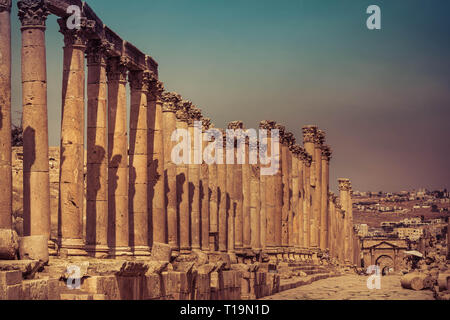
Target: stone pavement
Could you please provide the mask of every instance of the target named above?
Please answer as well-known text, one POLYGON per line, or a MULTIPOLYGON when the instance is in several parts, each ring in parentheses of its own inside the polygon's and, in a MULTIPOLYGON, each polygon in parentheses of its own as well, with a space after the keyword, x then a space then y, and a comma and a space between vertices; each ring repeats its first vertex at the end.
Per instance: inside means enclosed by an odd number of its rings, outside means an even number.
POLYGON ((350 275, 340 277, 324 279, 305 286, 290 290, 262 299, 263 300, 434 300, 432 291, 428 290, 419 292, 410 290, 403 289, 400 284, 400 276, 393 276, 383 277, 381 281, 381 290, 368 290, 366 283, 368 277, 364 276, 350 275))

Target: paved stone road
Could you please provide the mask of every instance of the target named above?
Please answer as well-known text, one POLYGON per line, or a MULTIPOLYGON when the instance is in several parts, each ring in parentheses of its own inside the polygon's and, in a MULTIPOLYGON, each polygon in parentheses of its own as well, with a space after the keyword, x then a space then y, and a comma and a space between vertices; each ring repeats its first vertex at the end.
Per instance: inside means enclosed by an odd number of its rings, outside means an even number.
POLYGON ((383 277, 381 281, 381 290, 369 290, 366 285, 368 277, 353 275, 348 275, 340 277, 324 279, 305 286, 279 293, 273 296, 267 297, 261 300, 434 300, 433 294, 430 290, 415 292, 417 291, 403 289, 400 284, 400 276, 393 276, 383 277))

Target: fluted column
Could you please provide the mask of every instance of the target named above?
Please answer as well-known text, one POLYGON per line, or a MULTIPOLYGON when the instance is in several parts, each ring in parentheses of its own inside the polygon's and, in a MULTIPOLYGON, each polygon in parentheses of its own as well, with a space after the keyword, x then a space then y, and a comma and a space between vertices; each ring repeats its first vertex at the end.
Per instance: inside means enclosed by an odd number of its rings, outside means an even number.
POLYGON ((305 248, 304 241, 304 216, 305 212, 304 205, 305 199, 304 174, 305 176, 304 159, 303 161, 305 151, 302 146, 298 146, 297 156, 298 178, 298 223, 297 221, 298 229, 298 248, 305 248))
POLYGON ((324 132, 321 130, 317 130, 317 133, 315 137, 315 147, 313 156, 315 167, 314 171, 315 173, 315 183, 314 181, 315 189, 315 195, 314 200, 316 204, 314 214, 315 231, 316 233, 314 237, 317 247, 322 248, 321 241, 322 238, 321 235, 323 233, 322 218, 322 146, 324 142, 325 138, 324 132))
POLYGON ((341 205, 345 215, 343 223, 344 243, 344 259, 345 263, 350 263, 350 248, 351 248, 350 244, 351 238, 350 231, 350 214, 348 206, 349 202, 350 192, 351 185, 349 179, 339 179, 340 201, 341 205))
POLYGON ((348 231, 351 240, 349 244, 349 261, 353 264, 355 264, 354 257, 355 244, 354 239, 355 234, 354 230, 353 215, 353 211, 352 206, 353 208, 353 203, 352 199, 353 193, 352 187, 350 181, 350 188, 347 200, 348 201, 347 206, 349 215, 348 218, 348 231))
POLYGON ((178 94, 169 92, 164 92, 162 96, 163 106, 163 119, 164 153, 164 182, 165 188, 164 192, 166 204, 167 230, 168 243, 174 251, 179 251, 178 230, 177 207, 177 169, 171 158, 172 150, 176 143, 171 140, 172 133, 176 130, 176 106, 181 99, 181 98, 178 94))
POLYGON ((168 243, 167 234, 167 219, 166 212, 165 189, 164 158, 164 145, 163 122, 163 108, 162 95, 164 91, 164 86, 162 82, 156 81, 151 85, 148 97, 148 102, 149 108, 154 108, 154 110, 148 109, 149 114, 148 118, 149 124, 148 141, 149 147, 148 154, 150 162, 148 172, 148 205, 151 210, 151 217, 150 230, 152 242, 163 243, 168 243))
MULTIPOLYGON (((222 158, 222 162, 217 164, 217 174, 218 196, 218 246, 220 252, 226 252, 227 250, 228 239, 227 234, 228 230, 227 226, 228 218, 228 198, 228 184, 227 177, 226 152, 223 152, 223 155, 217 155, 222 158)), ((223 132, 221 141, 215 142, 221 144, 222 144, 222 150, 225 150, 226 146, 226 136, 223 132)))
POLYGON ((321 151, 321 165, 322 167, 321 178, 321 233, 320 248, 323 250, 329 249, 329 227, 330 223, 329 210, 329 165, 331 158, 331 150, 329 146, 323 145, 321 151))
MULTIPOLYGON (((210 167, 203 159, 203 152, 201 153, 202 159, 200 174, 200 203, 201 225, 201 247, 202 251, 206 252, 210 251, 210 187, 209 173, 210 167)), ((208 118, 202 118, 202 130, 203 136, 210 128, 211 124, 211 120, 208 118)), ((202 151, 209 145, 209 142, 202 139, 202 151)))
POLYGON ((156 79, 155 75, 150 71, 132 71, 129 76, 131 101, 130 106, 130 136, 129 159, 129 224, 130 238, 129 242, 132 252, 135 256, 150 256, 149 235, 148 237, 149 229, 148 177, 149 149, 148 132, 153 130, 148 116, 150 114, 147 96, 151 85, 156 79))
MULTIPOLYGON (((192 210, 190 203, 191 194, 189 171, 189 164, 184 162, 176 165, 176 177, 177 211, 179 234, 180 253, 189 253, 191 249, 191 245, 190 241, 193 222, 190 215, 192 210)), ((176 130, 182 130, 189 131, 189 109, 193 106, 191 102, 183 100, 178 103, 176 115, 177 119, 176 124, 176 130)), ((191 143, 187 140, 183 140, 183 150, 187 150, 192 155, 191 143)), ((182 156, 185 156, 183 152, 182 156)))
POLYGON ((126 93, 127 75, 127 67, 128 61, 124 58, 119 57, 109 58, 107 67, 108 87, 108 176, 108 219, 110 224, 109 237, 110 254, 114 257, 132 254, 129 247, 129 216, 128 189, 129 185, 128 150, 127 116, 127 97, 126 93))
POLYGON ((286 251, 289 244, 289 229, 288 225, 289 215, 289 172, 290 170, 288 162, 289 154, 289 143, 288 134, 284 127, 278 126, 281 127, 280 134, 281 132, 280 138, 281 146, 280 144, 281 152, 281 176, 282 180, 281 189, 282 193, 281 222, 282 229, 281 230, 281 245, 286 251))
POLYGON ((87 56, 88 76, 87 93, 88 102, 87 111, 87 158, 86 191, 86 238, 87 245, 86 249, 91 256, 101 257, 107 255, 108 251, 108 173, 107 145, 108 140, 107 129, 107 89, 106 68, 107 52, 110 46, 106 41, 103 42, 96 40, 89 43, 86 54, 87 56))
POLYGON ((278 259, 282 259, 283 247, 283 223, 285 210, 283 202, 284 202, 283 179, 283 171, 285 166, 285 162, 283 162, 283 148, 282 142, 286 131, 285 127, 279 124, 275 124, 275 129, 279 130, 280 140, 279 168, 275 175, 275 244, 277 248, 278 254, 278 259))
POLYGON ((284 136, 283 146, 284 159, 283 172, 283 207, 285 211, 285 215, 283 218, 283 230, 285 234, 283 240, 284 238, 283 246, 288 248, 289 259, 292 260, 294 259, 293 254, 294 243, 293 226, 293 222, 294 216, 292 196, 293 182, 292 177, 293 173, 292 166, 292 161, 293 163, 291 148, 296 144, 296 140, 292 132, 286 132, 284 136))
POLYGON ((202 127, 196 126, 196 122, 201 121, 202 117, 201 110, 195 107, 191 107, 189 114, 189 131, 191 138, 191 143, 190 147, 191 151, 191 160, 188 167, 189 187, 189 197, 188 201, 190 210, 191 231, 190 235, 192 243, 192 249, 201 249, 201 206, 200 181, 201 167, 200 150, 198 149, 202 148, 202 141, 195 141, 200 135, 202 131, 202 127))
POLYGON ((11 0, 0 2, 0 102, 0 192, 0 229, 5 229, 10 230, 12 226, 12 179, 11 156, 12 152, 11 143, 11 21, 10 17, 11 5, 11 0))
POLYGON ((23 113, 22 117, 23 131, 23 188, 24 236, 44 235, 50 238, 50 201, 49 178, 48 137, 46 59, 45 32, 46 28, 45 23, 49 12, 43 0, 34 2, 18 1, 19 17, 22 25, 21 29, 22 35, 22 97, 23 113))

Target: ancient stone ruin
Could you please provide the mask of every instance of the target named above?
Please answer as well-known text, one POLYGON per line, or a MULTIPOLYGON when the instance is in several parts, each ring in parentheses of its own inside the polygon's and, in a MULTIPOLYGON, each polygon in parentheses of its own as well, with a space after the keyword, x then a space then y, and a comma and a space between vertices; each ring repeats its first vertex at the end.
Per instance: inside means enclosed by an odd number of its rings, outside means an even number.
MULTIPOLYGON (((175 129, 185 129, 194 134, 196 121, 202 121, 205 132, 214 126, 193 103, 173 92, 167 92, 158 78, 158 63, 104 25, 87 3, 76 0, 23 0, 17 1, 22 37, 23 150, 11 150, 11 39, 10 18, 11 0, 0 0, 0 299, 256 299, 323 278, 337 275, 337 266, 355 266, 360 264, 359 240, 353 229, 352 206, 352 186, 348 179, 339 179, 340 197, 329 191, 329 167, 332 151, 325 143, 325 133, 314 126, 304 126, 303 147, 285 127, 273 121, 262 121, 260 127, 269 131, 267 138, 269 156, 273 129, 280 132, 279 170, 273 175, 261 175, 266 164, 227 164, 223 163, 175 164, 170 154, 177 143, 170 138, 175 129), (60 150, 53 151, 49 166, 46 57, 45 37, 46 20, 49 15, 56 15, 64 41, 61 141, 60 150), (19 232, 13 226, 13 176, 12 163, 13 155, 20 158, 20 175, 23 187, 19 196, 23 205, 23 226, 19 232), (68 5, 80 6, 82 14, 80 28, 67 28, 68 5), (127 101, 127 83, 129 83, 131 100, 127 101), (127 107, 132 115, 127 125, 127 107)), ((232 122, 227 129, 243 128, 243 122, 232 122)), ((237 155, 237 145, 233 140, 231 152, 237 155)), ((247 140, 245 155, 253 149, 247 140)), ((195 151, 196 145, 192 141, 191 150, 195 151)))

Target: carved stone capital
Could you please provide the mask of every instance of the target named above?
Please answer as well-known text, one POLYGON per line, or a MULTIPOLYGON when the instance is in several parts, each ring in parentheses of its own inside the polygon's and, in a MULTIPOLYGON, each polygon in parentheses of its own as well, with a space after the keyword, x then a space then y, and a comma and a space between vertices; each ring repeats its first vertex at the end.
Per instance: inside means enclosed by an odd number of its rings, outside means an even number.
POLYGON ((32 26, 37 27, 46 27, 46 20, 50 12, 45 4, 44 0, 22 0, 17 2, 18 10, 18 15, 20 22, 21 20, 22 27, 28 27, 32 26))
POLYGON ((307 167, 311 167, 313 159, 312 155, 309 154, 305 152, 303 155, 303 160, 305 164, 307 167))
POLYGON ((283 143, 283 140, 285 136, 286 131, 286 127, 282 125, 277 123, 276 125, 275 123, 275 129, 279 131, 280 142, 283 143))
POLYGON ((311 126, 307 126, 303 127, 303 142, 306 143, 314 143, 315 141, 315 137, 317 133, 318 128, 319 127, 310 125, 311 126))
POLYGON ((324 144, 325 140, 325 132, 322 130, 317 130, 317 133, 314 139, 314 142, 319 148, 324 144))
POLYGON ((157 80, 155 81, 150 83, 149 92, 149 99, 153 101, 157 101, 161 103, 162 103, 162 95, 164 91, 164 86, 163 82, 157 80))
POLYGON ((351 189, 351 183, 349 179, 344 179, 342 178, 338 180, 339 184, 339 190, 342 191, 350 191, 351 189))
POLYGON ((11 0, 0 0, 0 12, 8 11, 9 13, 11 10, 11 5, 12 7, 11 0))
POLYGON ((292 144, 289 148, 290 150, 296 158, 301 159, 302 159, 302 152, 304 152, 304 150, 301 146, 296 144, 292 144))
POLYGON ((192 102, 187 100, 180 100, 176 105, 176 110, 177 108, 176 114, 177 120, 184 122, 189 123, 190 119, 190 113, 189 113, 192 106, 192 102))
POLYGON ((76 46, 81 47, 86 47, 88 41, 90 36, 94 32, 95 28, 95 21, 91 20, 88 20, 83 16, 80 21, 80 28, 67 28, 67 18, 61 18, 57 20, 60 27, 60 31, 64 36, 64 42, 66 47, 72 47, 76 46))
POLYGON ((88 43, 85 52, 88 66, 91 65, 101 65, 106 66, 108 57, 110 53, 113 49, 113 44, 106 40, 99 40, 96 39, 88 41, 88 43))
POLYGON ((189 120, 188 122, 190 126, 194 125, 195 120, 196 121, 200 121, 204 118, 203 117, 201 110, 195 106, 192 105, 188 112, 189 116, 189 120))
POLYGON ((328 161, 330 161, 332 157, 332 152, 331 148, 327 145, 322 145, 321 149, 322 151, 322 159, 328 161))
POLYGON ((128 58, 124 57, 113 57, 108 59, 107 64, 107 73, 108 81, 118 81, 124 83, 126 83, 127 79, 128 68, 129 62, 128 58))
POLYGON ((260 121, 260 129, 271 130, 275 129, 276 123, 275 121, 270 120, 260 121))
POLYGON ((212 125, 211 119, 206 117, 205 116, 202 120, 202 130, 205 132, 210 129, 211 129, 212 125))
POLYGON ((232 130, 242 130, 244 129, 244 125, 242 121, 233 121, 228 124, 227 129, 232 130))
POLYGON ((290 148, 295 145, 296 141, 294 134, 290 132, 285 132, 285 133, 282 138, 281 141, 282 144, 290 148))
POLYGON ((171 112, 176 113, 177 111, 177 104, 181 101, 181 97, 178 93, 172 92, 168 92, 164 91, 161 96, 161 99, 163 103, 163 112, 171 112))
POLYGON ((156 79, 156 78, 153 72, 149 70, 145 70, 147 71, 130 71, 129 74, 129 78, 130 88, 133 92, 134 91, 148 92, 151 85, 156 79))

